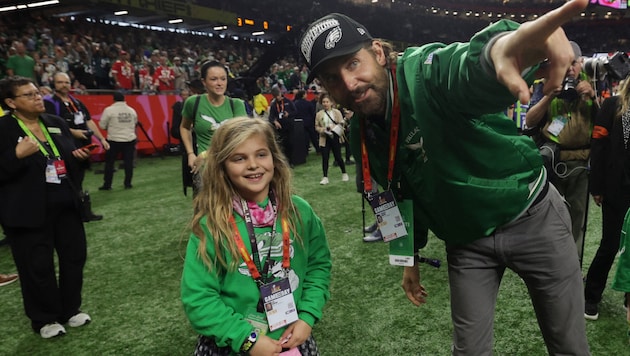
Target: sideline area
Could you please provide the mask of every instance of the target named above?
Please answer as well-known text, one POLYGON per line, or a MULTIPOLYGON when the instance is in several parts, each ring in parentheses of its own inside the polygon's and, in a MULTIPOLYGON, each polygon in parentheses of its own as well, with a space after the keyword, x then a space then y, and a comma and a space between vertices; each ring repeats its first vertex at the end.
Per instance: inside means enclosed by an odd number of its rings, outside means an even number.
MULTIPOLYGON (((3 336, 0 343, 0 355, 191 355, 197 338, 185 317, 179 298, 179 284, 186 241, 188 236, 187 224, 191 213, 191 189, 187 198, 182 192, 179 156, 167 156, 163 158, 139 158, 134 173, 133 189, 123 190, 122 171, 116 172, 112 191, 97 191, 102 182, 102 163, 94 163, 83 184, 91 193, 94 212, 105 215, 103 221, 87 223, 88 253, 85 275, 83 309, 92 316, 93 322, 85 328, 72 329, 63 337, 47 340, 32 332, 24 312, 18 282, 0 288, 0 328, 3 336)), ((427 305, 417 308, 407 301, 400 286, 401 268, 388 265, 386 244, 361 242, 361 198, 352 180, 342 183, 339 171, 331 170, 330 185, 320 186, 321 158, 312 152, 305 163, 294 168, 295 190, 311 204, 326 228, 333 259, 331 298, 325 309, 323 319, 312 331, 323 356, 360 355, 450 355, 451 329, 446 263, 442 242, 431 235, 423 256, 443 260, 439 269, 421 265, 422 278, 429 295, 427 305)), ((547 355, 524 284, 515 274, 508 272, 500 289, 495 324, 495 355, 547 355)), ((586 324, 592 355, 628 355, 628 341, 622 295, 607 288, 600 306, 600 319, 586 324)), ((598 245, 601 231, 601 211, 591 203, 583 269, 585 273, 598 245)), ((8 245, 0 248, 0 273, 16 272, 8 245)), ((353 176, 357 165, 349 167, 348 173, 353 176)), ((371 224, 371 217, 366 214, 366 221, 371 224)))

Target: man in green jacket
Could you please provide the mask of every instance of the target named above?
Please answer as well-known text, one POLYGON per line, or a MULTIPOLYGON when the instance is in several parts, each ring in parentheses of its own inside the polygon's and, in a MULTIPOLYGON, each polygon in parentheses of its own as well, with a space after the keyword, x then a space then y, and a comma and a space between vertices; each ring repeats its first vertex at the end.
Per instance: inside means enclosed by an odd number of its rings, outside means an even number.
MULTIPOLYGON (((339 104, 356 112, 351 123, 351 145, 355 157, 362 157, 363 173, 373 176, 380 185, 391 191, 398 202, 411 201, 413 208, 415 248, 422 248, 426 242, 427 228, 445 242, 447 251, 453 328, 453 355, 492 354, 494 309, 499 286, 506 267, 515 271, 526 282, 549 354, 589 355, 583 312, 582 281, 576 247, 572 237, 570 215, 559 192, 549 183, 538 149, 530 138, 519 135, 513 122, 501 112, 514 101, 529 102, 529 86, 537 76, 546 77, 546 93, 560 86, 567 68, 573 59, 570 44, 560 26, 584 10, 588 0, 574 0, 536 20, 522 25, 509 21, 499 21, 476 34, 469 43, 431 44, 408 49, 398 57, 387 42, 372 38, 364 26, 342 14, 330 14, 314 22, 306 29, 300 42, 300 49, 311 71, 309 80, 316 77, 339 104), (539 68, 538 64, 546 59, 549 65, 539 68)), ((410 300, 417 306, 425 302, 426 292, 420 282, 418 263, 404 269, 402 286, 410 300)))

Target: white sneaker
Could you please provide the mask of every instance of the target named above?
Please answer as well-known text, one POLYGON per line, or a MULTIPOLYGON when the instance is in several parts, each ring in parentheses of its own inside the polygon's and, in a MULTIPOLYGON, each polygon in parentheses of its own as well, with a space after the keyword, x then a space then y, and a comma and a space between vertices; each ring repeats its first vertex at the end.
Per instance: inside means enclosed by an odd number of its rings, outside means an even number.
POLYGON ((329 184, 329 179, 327 177, 323 177, 321 181, 320 180, 320 185, 325 185, 329 184))
POLYGON ((71 317, 68 321, 68 325, 71 327, 79 327, 88 324, 91 320, 90 316, 85 313, 81 312, 71 317))
POLYGON ((349 177, 347 173, 343 173, 342 176, 342 181, 346 182, 349 181, 349 177))
POLYGON ((56 323, 47 324, 41 328, 40 329, 40 336, 45 339, 47 339, 59 336, 64 335, 66 332, 65 328, 61 325, 59 323, 55 322, 56 323))

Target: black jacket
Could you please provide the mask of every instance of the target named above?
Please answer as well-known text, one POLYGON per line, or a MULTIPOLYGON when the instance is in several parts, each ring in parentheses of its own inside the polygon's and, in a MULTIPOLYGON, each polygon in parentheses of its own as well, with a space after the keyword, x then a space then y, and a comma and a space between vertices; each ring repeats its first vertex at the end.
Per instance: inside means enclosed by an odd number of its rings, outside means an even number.
MULTIPOLYGON (((49 193, 45 177, 45 170, 47 163, 47 158, 40 152, 21 159, 16 158, 15 148, 20 137, 26 137, 25 133, 19 125, 16 118, 10 115, 0 117, 0 225, 14 227, 39 227, 44 223, 47 212, 46 207, 47 194, 49 193)), ((54 127, 59 129, 61 133, 49 132, 58 150, 61 157, 65 162, 69 177, 78 177, 79 161, 70 153, 77 148, 68 127, 60 117, 46 114, 42 114, 40 118, 46 128, 54 127)), ((67 185, 68 191, 76 201, 77 209, 79 204, 78 193, 73 194, 74 190, 64 178, 62 185, 67 185)), ((79 182, 73 179, 73 187, 79 187, 79 182)))
POLYGON ((596 118, 593 136, 591 143, 591 158, 590 191, 592 195, 603 195, 607 202, 613 204, 624 204, 624 196, 628 196, 630 189, 630 178, 627 174, 630 170, 630 153, 624 146, 622 122, 621 118, 616 115, 617 107, 621 104, 618 96, 607 98, 603 103, 596 118))

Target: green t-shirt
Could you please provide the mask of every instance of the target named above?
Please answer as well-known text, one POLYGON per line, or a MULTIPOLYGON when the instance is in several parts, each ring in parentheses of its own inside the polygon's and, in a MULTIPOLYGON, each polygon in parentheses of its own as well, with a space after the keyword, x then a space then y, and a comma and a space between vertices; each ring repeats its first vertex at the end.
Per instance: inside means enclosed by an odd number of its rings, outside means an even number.
POLYGON ((15 75, 23 76, 29 78, 36 80, 34 70, 35 62, 33 58, 27 55, 24 56, 14 55, 8 58, 8 60, 6 65, 7 69, 12 69, 15 75))
POLYGON ((193 95, 186 100, 182 111, 182 117, 192 121, 197 140, 197 145, 198 153, 205 151, 210 144, 213 135, 216 129, 220 126, 222 122, 228 119, 241 116, 247 116, 245 106, 243 100, 226 97, 222 105, 218 106, 212 105, 209 101, 207 95, 203 94, 200 99, 196 114, 196 117, 192 118, 194 106, 197 99, 198 95, 193 95))

